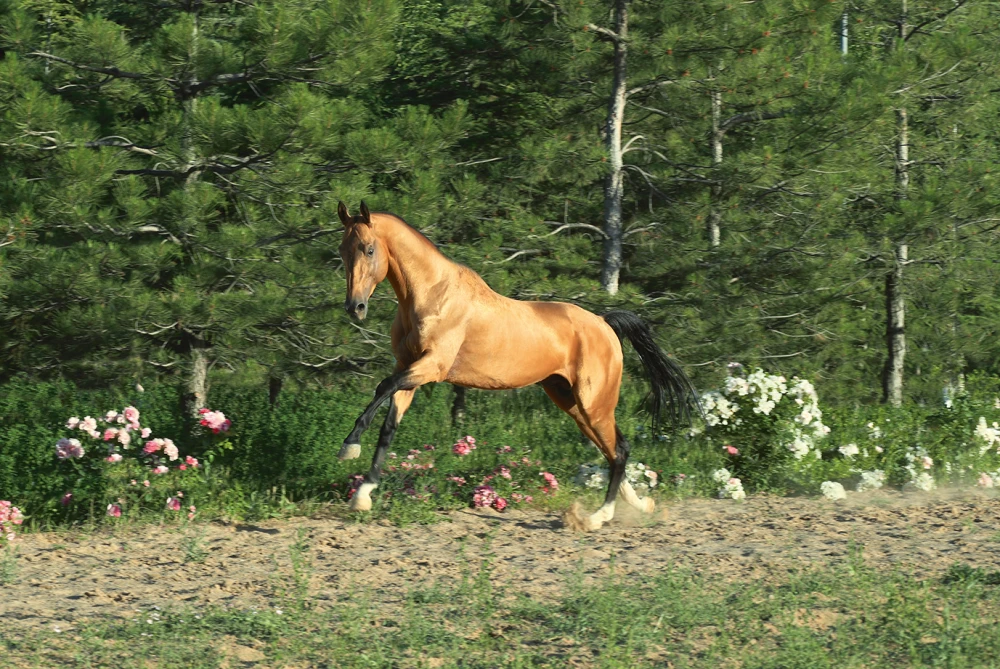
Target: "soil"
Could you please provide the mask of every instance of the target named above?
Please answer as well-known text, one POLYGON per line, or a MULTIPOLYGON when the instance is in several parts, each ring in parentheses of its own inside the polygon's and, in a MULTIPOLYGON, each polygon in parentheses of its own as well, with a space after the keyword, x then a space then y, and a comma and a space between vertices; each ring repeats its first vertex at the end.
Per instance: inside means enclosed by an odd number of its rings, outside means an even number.
POLYGON ((986 492, 907 494, 880 491, 836 502, 801 498, 752 497, 741 503, 725 500, 693 499, 666 504, 651 518, 625 512, 598 532, 583 535, 565 528, 556 514, 537 511, 454 512, 435 525, 397 527, 382 521, 367 524, 341 518, 302 518, 253 524, 213 522, 188 526, 140 526, 96 533, 46 533, 23 535, 18 542, 16 580, 4 587, 0 616, 6 625, 55 626, 66 631, 94 618, 132 619, 154 607, 273 606, 274 595, 290 584, 295 546, 308 546, 310 593, 322 608, 357 593, 386 604, 400 601, 409 589, 437 582, 453 582, 465 572, 476 573, 484 556, 492 560, 492 577, 507 588, 541 599, 561 594, 570 575, 583 573, 585 581, 607 574, 613 560, 615 571, 644 578, 678 566, 728 580, 780 580, 789 573, 812 568, 828 568, 855 558, 877 569, 903 568, 917 578, 938 576, 957 562, 994 569, 1000 564, 1000 500, 986 492))

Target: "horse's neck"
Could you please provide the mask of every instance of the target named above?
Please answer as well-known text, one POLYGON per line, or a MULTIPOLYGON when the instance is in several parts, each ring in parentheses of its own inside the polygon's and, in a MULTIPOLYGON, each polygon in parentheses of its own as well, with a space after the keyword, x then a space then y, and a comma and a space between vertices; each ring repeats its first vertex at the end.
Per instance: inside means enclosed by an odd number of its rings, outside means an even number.
MULTIPOLYGON (((383 237, 389 250, 389 269, 387 277, 395 293, 401 309, 417 312, 421 311, 435 286, 457 274, 458 266, 442 254, 424 237, 401 221, 391 220, 388 226, 387 234, 383 237)), ((439 295, 439 290, 433 292, 439 295)))

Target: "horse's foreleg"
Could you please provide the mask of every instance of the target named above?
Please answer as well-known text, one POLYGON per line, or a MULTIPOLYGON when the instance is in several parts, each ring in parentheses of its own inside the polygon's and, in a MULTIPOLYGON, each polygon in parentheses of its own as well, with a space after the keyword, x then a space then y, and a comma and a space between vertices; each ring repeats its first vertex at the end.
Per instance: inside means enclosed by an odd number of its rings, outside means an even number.
POLYGON ((338 456, 341 460, 358 458, 360 454, 360 437, 367 430, 380 406, 397 392, 403 385, 408 371, 404 370, 395 373, 381 381, 376 389, 375 396, 356 420, 354 427, 342 446, 338 456))
POLYGON ((370 425, 379 407, 397 392, 403 390, 412 390, 424 384, 443 380, 446 371, 450 365, 446 365, 436 358, 428 354, 405 369, 397 372, 383 380, 377 387, 374 397, 356 421, 353 429, 343 444, 338 457, 342 460, 357 458, 360 454, 360 438, 370 425))
POLYGON ((415 389, 397 391, 391 398, 388 412, 379 434, 379 438, 371 466, 362 483, 351 498, 350 509, 356 511, 366 511, 371 509, 371 493, 377 486, 380 480, 381 470, 386 454, 401 420, 412 401, 415 389))

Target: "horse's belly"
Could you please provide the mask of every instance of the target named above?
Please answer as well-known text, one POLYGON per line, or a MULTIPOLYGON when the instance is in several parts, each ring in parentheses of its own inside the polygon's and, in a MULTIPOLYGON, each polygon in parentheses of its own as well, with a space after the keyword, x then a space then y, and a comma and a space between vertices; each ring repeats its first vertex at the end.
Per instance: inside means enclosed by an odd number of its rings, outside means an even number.
POLYGON ((448 374, 446 381, 464 386, 482 389, 505 389, 518 388, 534 384, 554 374, 565 374, 565 356, 560 347, 544 346, 529 340, 514 342, 509 340, 501 342, 491 342, 487 344, 463 346, 448 374))

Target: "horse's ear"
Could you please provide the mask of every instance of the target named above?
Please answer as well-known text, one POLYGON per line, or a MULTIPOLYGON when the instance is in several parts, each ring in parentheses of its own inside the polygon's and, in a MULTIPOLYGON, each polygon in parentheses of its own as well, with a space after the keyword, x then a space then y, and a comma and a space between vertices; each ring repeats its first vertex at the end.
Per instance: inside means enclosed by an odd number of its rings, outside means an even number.
POLYGON ((360 206, 360 213, 363 223, 371 225, 371 221, 370 212, 365 202, 362 199, 360 206))
POLYGON ((339 201, 338 206, 338 214, 340 219, 342 223, 345 227, 349 226, 352 222, 352 218, 349 212, 347 207, 343 201, 339 201))

